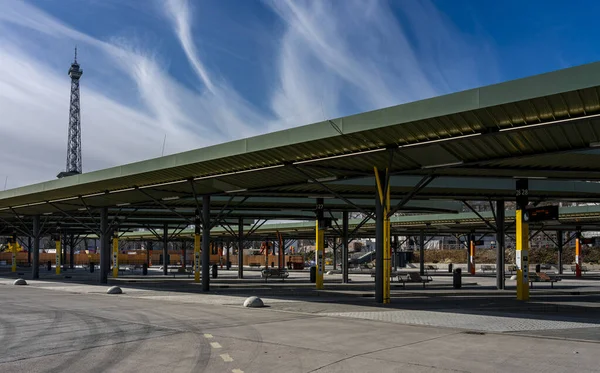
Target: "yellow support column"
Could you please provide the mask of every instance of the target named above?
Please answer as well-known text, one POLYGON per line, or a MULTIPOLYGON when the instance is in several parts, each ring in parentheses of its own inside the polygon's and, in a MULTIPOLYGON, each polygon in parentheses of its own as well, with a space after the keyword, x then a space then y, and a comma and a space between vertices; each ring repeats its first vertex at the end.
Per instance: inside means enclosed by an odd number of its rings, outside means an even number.
POLYGON ((316 273, 316 289, 324 289, 323 281, 323 277, 325 264, 324 257, 324 230, 319 229, 319 222, 317 219, 316 224, 316 242, 315 251, 316 273))
MULTIPOLYGON (((378 196, 383 207, 384 222, 383 223, 383 277, 383 303, 386 304, 390 303, 390 294, 391 287, 390 283, 391 277, 391 239, 390 241, 391 234, 390 219, 388 216, 389 211, 391 211, 390 200, 390 185, 385 186, 385 191, 384 191, 377 167, 374 167, 374 171, 377 185, 378 196)), ((388 169, 386 169, 386 180, 387 178, 388 169)))
POLYGON ((391 209, 390 204, 390 186, 388 185, 385 197, 384 222, 384 254, 383 258, 384 268, 384 299, 383 304, 390 304, 391 286, 391 238, 391 227, 390 218, 388 214, 391 209))
POLYGON ((114 238, 113 236, 112 254, 113 268, 113 278, 118 278, 119 266, 118 256, 119 252, 119 240, 117 235, 116 234, 114 238))
POLYGON ((60 237, 59 235, 55 240, 56 254, 56 273, 58 276, 61 272, 61 249, 62 251, 60 237))
POLYGON ((200 234, 196 233, 194 237, 194 282, 199 284, 200 280, 200 253, 201 241, 200 234))
POLYGON ((523 210, 516 210, 516 255, 517 277, 517 300, 529 300, 529 276, 528 272, 529 268, 528 259, 528 248, 529 234, 528 223, 523 221, 523 210))
POLYGON ((12 259, 11 264, 11 268, 12 272, 16 272, 17 270, 16 256, 17 250, 17 243, 15 242, 11 243, 9 243, 9 248, 12 254, 11 257, 12 259))

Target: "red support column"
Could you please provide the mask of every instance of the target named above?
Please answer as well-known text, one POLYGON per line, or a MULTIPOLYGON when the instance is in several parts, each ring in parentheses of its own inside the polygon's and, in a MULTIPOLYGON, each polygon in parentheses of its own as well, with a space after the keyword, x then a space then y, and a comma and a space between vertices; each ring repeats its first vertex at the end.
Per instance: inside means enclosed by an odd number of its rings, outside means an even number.
POLYGON ((582 267, 581 243, 581 235, 582 234, 578 233, 575 244, 575 252, 576 272, 576 277, 581 277, 582 275, 581 267, 582 267))

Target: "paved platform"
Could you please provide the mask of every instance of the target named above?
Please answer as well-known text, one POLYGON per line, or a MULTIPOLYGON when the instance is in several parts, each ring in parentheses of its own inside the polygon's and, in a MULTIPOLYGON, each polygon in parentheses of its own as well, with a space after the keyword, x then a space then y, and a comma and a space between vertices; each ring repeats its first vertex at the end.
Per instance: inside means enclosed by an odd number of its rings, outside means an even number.
POLYGON ((375 305, 372 298, 341 295, 283 295, 266 288, 260 290, 268 307, 261 309, 243 309, 241 305, 247 294, 226 288, 208 294, 123 284, 125 295, 105 295, 106 286, 60 281, 32 281, 25 287, 12 286, 10 279, 1 278, 0 286, 0 372, 157 372, 161 371, 194 372, 454 372, 530 372, 597 371, 600 321, 597 295, 541 295, 527 303, 519 302, 508 292, 491 296, 428 296, 424 294, 397 296, 389 306, 375 305))

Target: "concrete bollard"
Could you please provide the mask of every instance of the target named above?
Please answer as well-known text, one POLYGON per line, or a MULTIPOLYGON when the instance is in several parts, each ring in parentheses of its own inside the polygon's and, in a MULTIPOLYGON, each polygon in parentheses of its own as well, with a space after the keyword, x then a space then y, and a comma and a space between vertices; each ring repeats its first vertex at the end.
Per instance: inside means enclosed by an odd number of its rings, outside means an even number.
POLYGON ((123 293, 121 288, 118 286, 112 286, 107 290, 107 294, 121 294, 123 293))
POLYGON ((259 308, 264 307, 264 303, 263 302, 259 297, 253 296, 248 298, 244 301, 243 307, 255 308, 259 308))

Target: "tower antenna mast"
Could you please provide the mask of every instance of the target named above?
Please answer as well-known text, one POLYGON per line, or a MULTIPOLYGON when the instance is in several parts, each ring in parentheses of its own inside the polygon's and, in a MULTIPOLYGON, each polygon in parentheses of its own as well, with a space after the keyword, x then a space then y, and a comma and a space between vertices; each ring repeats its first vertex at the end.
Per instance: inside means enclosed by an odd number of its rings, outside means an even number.
POLYGON ((75 47, 74 60, 69 69, 68 74, 71 78, 70 104, 67 147, 66 169, 57 175, 58 178, 74 175, 82 173, 81 134, 80 94, 79 85, 79 81, 83 71, 80 67, 77 61, 77 47, 75 47))

